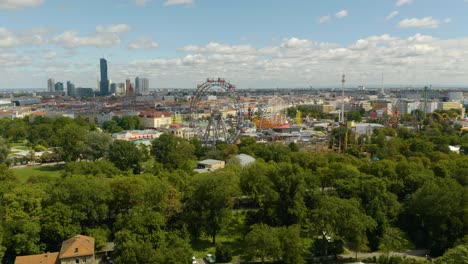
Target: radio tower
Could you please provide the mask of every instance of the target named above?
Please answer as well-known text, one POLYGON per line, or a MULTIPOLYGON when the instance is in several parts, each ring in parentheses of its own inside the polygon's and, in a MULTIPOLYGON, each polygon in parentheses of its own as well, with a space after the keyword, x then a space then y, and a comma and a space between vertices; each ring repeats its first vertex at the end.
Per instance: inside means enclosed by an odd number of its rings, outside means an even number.
POLYGON ((344 88, 345 80, 345 76, 343 73, 342 78, 342 99, 341 116, 341 122, 343 123, 345 122, 344 115, 344 88))
POLYGON ((385 96, 384 85, 384 74, 382 74, 381 77, 381 92, 382 96, 385 96))

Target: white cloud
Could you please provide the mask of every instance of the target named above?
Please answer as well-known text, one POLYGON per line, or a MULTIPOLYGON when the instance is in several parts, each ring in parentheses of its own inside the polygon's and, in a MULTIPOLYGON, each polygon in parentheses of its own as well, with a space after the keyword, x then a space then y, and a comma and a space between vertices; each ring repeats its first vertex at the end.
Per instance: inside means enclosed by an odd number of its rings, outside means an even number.
POLYGON ((210 44, 203 46, 188 45, 182 49, 190 54, 179 57, 165 58, 157 58, 132 62, 130 68, 136 73, 145 72, 151 78, 152 72, 157 73, 158 82, 174 87, 191 87, 202 80, 201 76, 220 76, 232 81, 240 87, 271 87, 270 85, 289 87, 296 86, 303 87, 312 84, 323 85, 340 83, 332 72, 345 72, 348 77, 357 79, 362 75, 366 76, 364 82, 376 84, 380 83, 380 75, 375 72, 386 72, 386 79, 387 83, 404 84, 409 84, 421 82, 457 83, 467 79, 463 71, 468 65, 466 47, 468 47, 468 38, 464 39, 447 41, 438 39, 428 35, 416 34, 407 38, 402 38, 386 34, 359 39, 347 46, 343 46, 333 43, 316 43, 309 39, 302 39, 294 37, 284 39, 279 43, 273 46, 248 49, 247 53, 239 52, 235 45, 223 44, 210 44), (184 77, 181 84, 174 84, 173 78, 184 77))
POLYGON ((73 48, 81 46, 92 46, 100 48, 104 48, 113 46, 120 43, 121 39, 119 35, 114 33, 95 34, 90 36, 79 36, 77 31, 67 31, 53 38, 53 42, 57 44, 61 45, 65 48, 73 48))
POLYGON ((338 12, 334 15, 339 18, 347 17, 348 15, 348 11, 346 10, 342 10, 338 12))
POLYGON ((57 55, 57 53, 53 51, 49 51, 42 55, 42 58, 47 59, 52 59, 56 57, 57 55))
POLYGON ((130 31, 131 27, 129 25, 125 24, 113 24, 109 26, 105 26, 99 25, 96 27, 96 32, 101 33, 121 33, 130 31))
POLYGON ((330 21, 331 17, 327 15, 328 16, 322 16, 318 19, 318 23, 321 24, 328 23, 326 22, 330 21))
MULTIPOLYGON (((380 84, 380 72, 385 72, 386 83, 406 85, 424 83, 461 85, 468 83, 466 72, 468 65, 468 38, 452 39, 440 39, 429 35, 417 34, 405 38, 387 34, 364 37, 353 41, 346 45, 334 43, 318 43, 306 38, 291 37, 272 42, 265 46, 238 45, 234 43, 224 43, 210 42, 204 45, 188 45, 180 49, 185 52, 176 56, 160 57, 152 57, 153 53, 148 53, 144 60, 113 63, 109 73, 112 78, 120 82, 119 76, 131 76, 144 75, 151 80, 157 80, 157 85, 153 88, 166 87, 194 87, 207 76, 224 77, 241 88, 274 87, 307 87, 311 85, 329 86, 340 85, 337 73, 344 72, 352 85, 356 83, 351 80, 363 79, 357 85, 380 84)), ((97 59, 90 58, 87 49, 73 49, 65 52, 75 54, 64 61, 52 58, 64 57, 61 51, 32 44, 28 49, 0 49, 0 68, 5 70, 0 72, 0 86, 13 88, 12 84, 34 87, 44 85, 47 78, 57 76, 72 80, 78 85, 84 87, 95 87, 95 76, 98 76, 97 59), (31 78, 22 81, 15 72, 27 73, 31 78), (79 57, 79 63, 73 60, 79 57), (16 67, 23 67, 20 72, 16 67)), ((123 41, 118 33, 112 33, 119 30, 106 30, 85 35, 70 30, 50 39, 42 38, 47 43, 56 43, 66 47, 93 46, 98 47, 111 46, 123 41)), ((134 48, 155 47, 156 43, 146 36, 126 44, 123 48, 129 47, 136 42, 134 48)), ((17 42, 21 33, 15 33, 2 29, 3 34, 12 35, 17 42)), ((41 33, 40 29, 30 31, 41 33)))
POLYGON ((1 9, 12 10, 19 10, 30 7, 35 7, 40 5, 43 4, 44 0, 0 0, 0 11, 1 9))
POLYGON ((255 51, 256 50, 252 47, 248 45, 230 45, 222 44, 214 42, 209 42, 206 46, 188 45, 186 46, 181 49, 183 51, 201 53, 247 53, 255 51))
POLYGON ((137 49, 155 49, 159 48, 159 45, 153 41, 150 37, 141 37, 128 44, 127 48, 132 50, 137 49))
MULTIPOLYGON (((443 22, 446 23, 451 23, 452 19, 451 21, 451 18, 446 18, 446 20, 445 18, 443 22)), ((468 1, 468 0, 467 0, 467 1, 468 1)))
POLYGON ((134 3, 139 6, 144 6, 150 1, 148 0, 133 0, 134 3))
POLYGON ((422 28, 438 28, 440 24, 440 21, 429 16, 430 17, 425 17, 420 19, 416 18, 406 19, 400 21, 398 25, 401 28, 409 28, 413 27, 422 28))
POLYGON ((351 49, 356 50, 365 50, 372 46, 374 44, 370 41, 365 39, 358 39, 351 47, 351 49))
POLYGON ((192 0, 167 0, 164 4, 165 6, 176 5, 188 5, 193 4, 194 1, 192 0))
POLYGON ((7 48, 29 45, 42 45, 48 43, 44 36, 49 33, 49 30, 45 28, 35 28, 28 31, 21 32, 17 33, 11 31, 5 28, 0 27, 0 47, 7 48))
POLYGON ((60 45, 65 48, 73 48, 81 46, 93 46, 99 48, 108 48, 121 43, 121 38, 120 34, 130 31, 131 27, 126 24, 112 24, 114 25, 104 26, 100 25, 96 27, 96 31, 94 34, 86 36, 80 36, 77 31, 66 31, 56 36, 52 39, 52 43, 60 45))
POLYGON ((398 0, 396 4, 396 6, 401 6, 403 5, 410 4, 414 1, 412 0, 398 0))
POLYGON ((434 37, 426 35, 423 35, 419 33, 417 33, 417 34, 408 38, 408 41, 418 43, 427 43, 432 42, 436 39, 434 37))
POLYGON ((399 11, 394 11, 392 12, 388 15, 386 16, 386 20, 390 20, 397 16, 399 13, 399 11))
POLYGON ((300 39, 293 37, 291 38, 289 38, 283 39, 283 44, 282 42, 281 47, 290 48, 294 49, 297 48, 304 48, 308 47, 312 45, 312 43, 310 40, 304 39, 300 39))
POLYGON ((4 52, 0 51, 0 65, 6 67, 26 66, 31 64, 34 61, 28 56, 21 55, 15 52, 4 52))

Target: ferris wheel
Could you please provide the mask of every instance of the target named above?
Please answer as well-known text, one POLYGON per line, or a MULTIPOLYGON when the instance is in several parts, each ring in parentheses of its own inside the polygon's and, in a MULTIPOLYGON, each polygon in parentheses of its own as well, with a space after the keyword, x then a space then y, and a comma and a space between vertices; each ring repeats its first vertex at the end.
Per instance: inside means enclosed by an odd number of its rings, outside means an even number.
POLYGON ((221 78, 213 79, 208 78, 205 83, 198 85, 195 93, 191 100, 190 111, 191 122, 198 122, 200 119, 200 115, 207 109, 201 106, 205 97, 216 90, 220 90, 222 95, 226 100, 209 106, 210 114, 208 124, 205 129, 201 129, 199 137, 204 144, 211 147, 215 147, 217 143, 221 141, 229 143, 236 143, 239 137, 244 121, 244 117, 243 104, 241 103, 241 99, 237 91, 236 86, 228 82, 221 78), (222 106, 232 109, 232 117, 227 119, 225 118, 221 109, 222 106))

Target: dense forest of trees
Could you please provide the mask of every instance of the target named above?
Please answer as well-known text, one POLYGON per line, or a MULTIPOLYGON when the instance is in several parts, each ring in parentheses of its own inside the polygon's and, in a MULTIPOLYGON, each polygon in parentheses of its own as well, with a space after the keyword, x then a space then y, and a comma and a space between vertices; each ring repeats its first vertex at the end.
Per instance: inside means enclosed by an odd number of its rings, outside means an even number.
MULTIPOLYGON (((333 131, 330 152, 316 153, 293 144, 257 144, 253 138, 243 138, 237 145, 219 144, 215 150, 207 150, 197 139, 188 141, 165 134, 152 142, 151 148, 138 147, 130 142, 112 140, 108 134, 99 130, 96 125, 80 119, 38 117, 34 119, 0 119, 0 228, 0 256, 4 263, 11 263, 17 255, 32 254, 58 250, 63 240, 78 233, 94 236, 97 248, 109 241, 115 242, 114 263, 191 263, 192 241, 209 236, 210 242, 218 244, 219 256, 231 256, 229 246, 218 243, 217 238, 221 231, 228 229, 234 219, 240 219, 243 227, 240 235, 244 248, 240 253, 243 260, 276 261, 287 263, 306 263, 315 257, 342 253, 344 247, 354 251, 398 251, 411 248, 427 248, 439 263, 463 263, 456 261, 467 257, 468 237, 468 209, 467 204, 468 156, 464 154, 468 144, 468 136, 445 120, 427 120, 419 130, 386 128, 377 130, 369 137, 357 137, 349 130, 338 128, 333 131), (31 150, 54 149, 49 160, 67 162, 61 177, 31 176, 25 183, 5 164, 14 164, 7 158, 9 145, 25 142, 31 150), (198 174, 193 172, 195 161, 204 158, 230 160, 225 168, 209 173, 198 174), (240 153, 252 155, 258 160, 243 168, 231 157, 240 153), (461 154, 450 152, 449 145, 461 145, 461 154), (246 207, 239 200, 248 200, 246 207)), ((107 130, 114 132, 119 120, 107 124, 107 130)), ((415 259, 407 259, 405 263, 417 263, 415 259)))

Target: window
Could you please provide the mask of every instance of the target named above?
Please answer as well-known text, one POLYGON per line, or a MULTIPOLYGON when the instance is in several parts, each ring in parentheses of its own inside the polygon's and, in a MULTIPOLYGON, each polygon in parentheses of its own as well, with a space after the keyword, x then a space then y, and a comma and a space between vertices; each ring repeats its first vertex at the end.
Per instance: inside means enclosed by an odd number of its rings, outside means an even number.
POLYGON ((79 264, 79 259, 76 259, 75 263, 78 264, 79 264))

